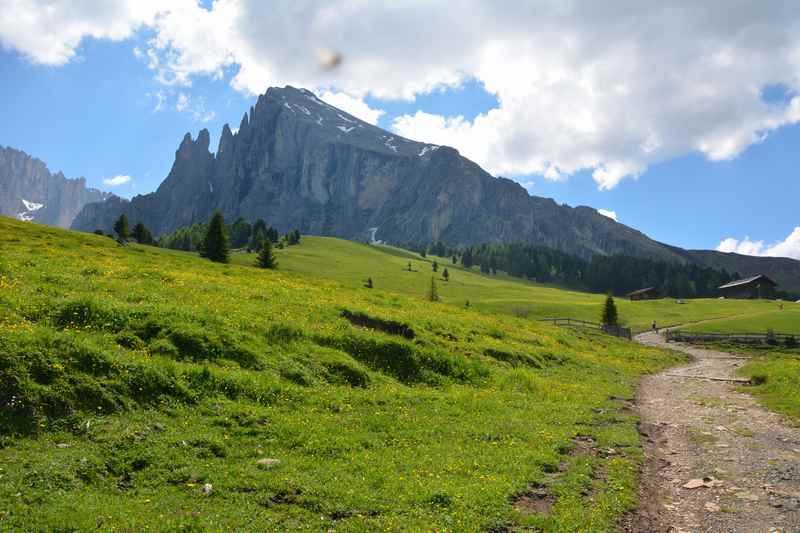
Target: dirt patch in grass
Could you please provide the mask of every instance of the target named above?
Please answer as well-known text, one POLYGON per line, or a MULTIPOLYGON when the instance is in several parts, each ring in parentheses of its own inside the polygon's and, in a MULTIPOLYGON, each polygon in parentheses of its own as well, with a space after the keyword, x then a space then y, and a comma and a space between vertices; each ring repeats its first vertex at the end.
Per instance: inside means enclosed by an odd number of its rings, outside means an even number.
POLYGON ((568 452, 570 456, 576 456, 587 455, 594 456, 598 454, 598 450, 596 447, 596 441, 594 437, 587 435, 576 435, 572 440, 573 445, 568 452))
POLYGON ((415 338, 415 332, 410 326, 399 322, 381 319, 376 317, 372 317, 363 313, 346 310, 341 312, 341 316, 349 321, 353 325, 370 328, 394 335, 398 335, 410 340, 415 338))
POLYGON ((534 483, 526 490, 511 496, 511 501, 514 509, 523 514, 545 514, 549 513, 556 501, 556 497, 550 493, 545 485, 534 483))

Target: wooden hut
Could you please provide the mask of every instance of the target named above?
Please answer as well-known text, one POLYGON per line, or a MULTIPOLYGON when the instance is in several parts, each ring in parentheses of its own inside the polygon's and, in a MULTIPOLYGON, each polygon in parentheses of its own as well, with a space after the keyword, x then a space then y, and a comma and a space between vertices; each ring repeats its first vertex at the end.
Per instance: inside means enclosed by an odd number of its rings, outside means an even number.
POLYGON ((632 292, 626 295, 631 301, 642 300, 652 300, 660 298, 661 296, 658 290, 654 287, 650 287, 637 290, 632 292))
POLYGON ((775 296, 775 290, 777 283, 764 275, 760 274, 755 276, 744 279, 731 282, 718 288, 720 295, 726 298, 737 299, 773 299, 775 296))

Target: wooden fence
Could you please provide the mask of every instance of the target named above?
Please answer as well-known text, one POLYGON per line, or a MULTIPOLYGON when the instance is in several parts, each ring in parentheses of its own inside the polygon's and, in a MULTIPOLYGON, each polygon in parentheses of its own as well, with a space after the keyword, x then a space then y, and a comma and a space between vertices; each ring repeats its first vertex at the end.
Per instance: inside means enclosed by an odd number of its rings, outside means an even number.
POLYGON ((597 323, 571 318, 544 318, 539 321, 552 323, 553 325, 571 327, 583 327, 598 330, 610 335, 631 340, 632 338, 632 334, 631 329, 618 326, 609 326, 597 323))
POLYGON ((689 332, 678 330, 667 330, 665 334, 665 338, 668 342, 672 341, 677 342, 725 342, 741 344, 760 345, 783 345, 793 347, 798 346, 798 336, 792 334, 774 333, 711 333, 689 332))

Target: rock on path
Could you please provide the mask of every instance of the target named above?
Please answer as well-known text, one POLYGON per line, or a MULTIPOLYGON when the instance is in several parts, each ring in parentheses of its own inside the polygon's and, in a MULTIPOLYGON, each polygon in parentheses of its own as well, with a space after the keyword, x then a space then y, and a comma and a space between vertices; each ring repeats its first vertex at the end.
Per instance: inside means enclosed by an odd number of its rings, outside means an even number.
POLYGON ((782 417, 763 408, 749 395, 737 392, 736 387, 742 384, 724 380, 736 379, 735 371, 745 361, 731 354, 674 343, 667 344, 659 334, 645 333, 635 339, 643 344, 681 351, 694 357, 694 362, 688 366, 643 378, 637 398, 647 461, 643 472, 640 508, 623 527, 624 532, 738 532, 747 533, 800 532, 800 430, 782 417))

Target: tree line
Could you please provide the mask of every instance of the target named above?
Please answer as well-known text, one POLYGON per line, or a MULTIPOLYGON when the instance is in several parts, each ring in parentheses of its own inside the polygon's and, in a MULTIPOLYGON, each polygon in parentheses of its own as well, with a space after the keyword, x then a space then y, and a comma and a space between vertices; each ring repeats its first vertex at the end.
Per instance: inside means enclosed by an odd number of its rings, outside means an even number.
POLYGON ((549 283, 596 292, 610 292, 617 295, 623 295, 642 288, 656 287, 662 294, 678 298, 715 297, 719 286, 739 278, 738 274, 690 264, 685 265, 663 261, 620 255, 605 256, 596 255, 589 261, 558 250, 521 243, 501 244, 486 244, 452 248, 439 242, 426 247, 416 247, 417 251, 424 256, 428 253, 442 257, 450 257, 453 264, 458 263, 467 268, 478 267, 482 273, 494 275, 500 272, 542 283, 549 283))
MULTIPOLYGON (((301 236, 299 230, 293 230, 281 237, 277 229, 266 224, 262 218, 251 224, 240 216, 232 225, 225 224, 223 218, 223 228, 228 240, 229 247, 235 249, 246 248, 248 252, 259 251, 263 248, 263 243, 267 241, 279 248, 299 244, 301 236)), ((197 223, 177 230, 160 238, 159 243, 162 247, 186 251, 200 251, 208 231, 208 223, 197 223)))
MULTIPOLYGON (((251 252, 253 247, 257 246, 256 250, 258 254, 255 265, 261 268, 272 269, 277 268, 277 261, 273 251, 273 240, 278 242, 278 247, 283 247, 285 242, 288 246, 299 244, 301 236, 299 230, 290 231, 279 241, 277 231, 267 226, 263 220, 258 220, 254 225, 244 224, 250 228, 246 235, 243 230, 237 237, 247 244, 247 251, 251 252)), ((206 227, 202 238, 196 248, 200 255, 214 262, 228 263, 230 259, 231 240, 229 236, 237 225, 241 230, 240 218, 231 228, 225 224, 223 215, 219 211, 215 211, 207 225, 199 225, 206 227)))

